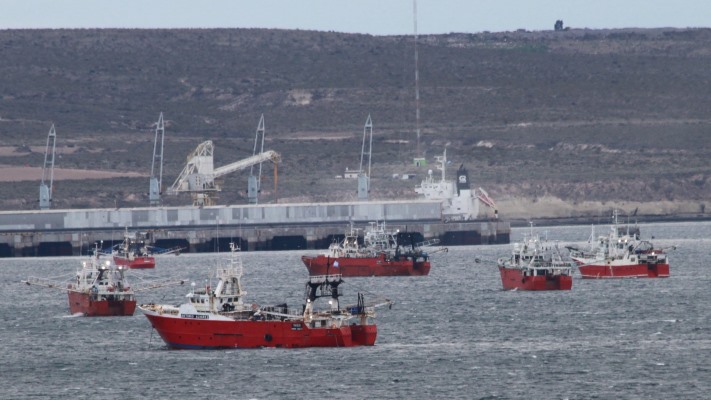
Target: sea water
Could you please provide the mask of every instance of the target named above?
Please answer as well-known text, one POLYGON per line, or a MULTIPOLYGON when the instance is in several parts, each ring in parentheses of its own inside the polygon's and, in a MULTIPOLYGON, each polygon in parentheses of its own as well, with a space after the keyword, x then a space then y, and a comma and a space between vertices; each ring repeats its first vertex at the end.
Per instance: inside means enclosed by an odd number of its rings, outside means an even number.
MULTIPOLYGON (((679 246, 670 252, 671 277, 667 279, 581 280, 576 270, 572 291, 539 292, 503 291, 495 260, 510 253, 511 245, 456 247, 431 255, 432 269, 427 277, 345 278, 343 303, 355 303, 358 291, 370 299, 384 296, 394 301, 393 307, 377 310, 378 338, 374 347, 192 351, 168 349, 138 309, 133 317, 89 318, 69 315, 66 293, 20 283, 29 276, 68 277, 79 267, 81 257, 0 259, 0 399, 48 398, 57 399, 158 399, 169 398, 292 399, 313 398, 346 399, 426 399, 437 398, 486 399, 633 399, 708 398, 711 391, 711 279, 708 255, 711 248, 711 223, 640 224, 642 239, 652 239, 657 247, 679 246)), ((299 257, 315 251, 243 252, 246 303, 302 305, 307 273, 299 257)), ((187 254, 158 258, 155 270, 143 272, 143 278, 177 277, 205 286, 218 261, 229 254, 187 254)), ((567 245, 585 246, 590 233, 590 226, 534 228, 540 235, 567 245)), ((188 284, 137 294, 139 302, 183 303, 190 288, 188 284)), ((141 278, 136 271, 129 278, 134 286, 141 286, 141 278)), ((519 240, 527 229, 513 229, 512 240, 519 240)), ((596 226, 596 232, 603 235, 609 227, 596 226)))

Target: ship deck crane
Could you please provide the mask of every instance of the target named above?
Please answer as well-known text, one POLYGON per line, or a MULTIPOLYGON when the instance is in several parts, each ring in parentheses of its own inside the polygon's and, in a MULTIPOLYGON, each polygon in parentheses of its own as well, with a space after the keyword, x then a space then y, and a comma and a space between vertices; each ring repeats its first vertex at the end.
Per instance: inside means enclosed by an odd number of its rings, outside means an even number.
POLYGON ((47 139, 43 169, 42 181, 40 185, 39 202, 40 209, 45 210, 49 209, 52 201, 53 181, 53 173, 55 156, 56 142, 56 132, 54 124, 52 123, 47 139))
POLYGON ((271 150, 259 153, 245 159, 214 169, 213 155, 214 149, 213 142, 209 140, 200 144, 187 158, 187 164, 171 187, 167 190, 167 194, 177 194, 183 192, 191 193, 194 206, 214 205, 215 193, 222 190, 215 180, 220 177, 256 165, 265 161, 270 161, 276 164, 282 159, 277 152, 271 150))

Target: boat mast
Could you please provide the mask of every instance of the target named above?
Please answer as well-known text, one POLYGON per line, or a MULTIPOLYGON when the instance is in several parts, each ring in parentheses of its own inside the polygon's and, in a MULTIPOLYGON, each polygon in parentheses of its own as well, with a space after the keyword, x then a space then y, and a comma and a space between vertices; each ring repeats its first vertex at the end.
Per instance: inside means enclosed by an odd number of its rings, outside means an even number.
POLYGON ((56 142, 56 133, 54 124, 52 124, 48 134, 45 154, 42 179, 40 187, 40 197, 39 199, 40 209, 45 210, 49 209, 52 201, 53 181, 53 172, 55 156, 56 142), (51 144, 51 153, 50 150, 50 142, 51 144))
POLYGON ((156 126, 154 142, 154 146, 149 193, 149 198, 150 206, 160 206, 160 197, 162 190, 163 149, 164 147, 164 122, 163 113, 161 112, 156 126))

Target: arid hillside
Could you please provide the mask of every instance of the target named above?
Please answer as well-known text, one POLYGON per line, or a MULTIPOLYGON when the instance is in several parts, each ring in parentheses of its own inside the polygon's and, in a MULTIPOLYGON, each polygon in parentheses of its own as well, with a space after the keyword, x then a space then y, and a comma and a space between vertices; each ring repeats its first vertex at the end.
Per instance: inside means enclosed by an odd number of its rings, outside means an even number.
MULTIPOLYGON (((420 153, 416 144, 414 42, 412 37, 359 35, 328 32, 243 29, 222 30, 3 30, 0 38, 0 209, 36 209, 47 134, 53 122, 57 130, 57 167, 66 170, 55 177, 54 208, 147 206, 155 123, 161 111, 166 118, 163 188, 171 185, 183 167, 188 154, 204 140, 214 140, 216 167, 251 156, 259 116, 265 114, 266 147, 283 155, 276 180, 272 165, 263 166, 262 202, 354 200, 357 182, 336 177, 359 167, 364 124, 368 115, 373 119, 372 198, 415 198, 414 187, 427 173, 427 167, 414 167, 412 159, 422 154, 430 163, 447 148, 450 175, 463 163, 469 170, 473 184, 483 187, 497 201, 502 217, 520 218, 591 216, 605 214, 614 207, 641 214, 709 214, 705 204, 711 199, 711 117, 711 29, 573 30, 561 32, 514 32, 420 36, 419 59, 421 126, 420 153), (392 178, 410 173, 415 179, 392 178)), ((247 170, 224 176, 219 204, 246 203, 247 170)), ((165 205, 189 204, 189 197, 163 197, 165 205)))

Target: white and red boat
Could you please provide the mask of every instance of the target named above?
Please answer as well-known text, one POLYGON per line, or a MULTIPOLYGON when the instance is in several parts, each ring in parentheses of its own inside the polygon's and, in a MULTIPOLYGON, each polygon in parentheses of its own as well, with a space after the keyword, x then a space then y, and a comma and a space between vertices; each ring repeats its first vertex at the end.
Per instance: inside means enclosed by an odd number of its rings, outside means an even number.
POLYGON ((129 233, 127 229, 124 235, 124 240, 120 243, 112 247, 111 254, 115 263, 133 269, 150 269, 155 268, 156 262, 156 255, 179 254, 183 249, 179 247, 168 249, 162 249, 148 244, 147 234, 143 232, 137 232, 129 233))
POLYGON ((546 240, 541 240, 538 235, 525 236, 521 243, 515 243, 510 257, 499 258, 497 262, 501 277, 503 288, 507 290, 572 290, 572 270, 574 263, 564 260, 559 250, 557 243, 550 243, 546 240))
POLYGON ((108 260, 101 262, 100 253, 97 249, 89 260, 82 261, 82 268, 76 272, 75 276, 72 280, 63 282, 41 277, 30 277, 23 283, 67 291, 70 311, 73 314, 82 314, 86 316, 128 316, 133 315, 136 306, 135 293, 127 281, 125 275, 125 267, 113 264, 108 260))
POLYGON ((405 236, 401 232, 386 230, 385 223, 371 222, 370 227, 366 230, 362 247, 358 242, 358 230, 351 226, 350 231, 346 232, 344 240, 331 245, 326 253, 314 256, 310 255, 302 256, 302 261, 308 270, 311 276, 317 275, 338 274, 347 277, 383 276, 419 276, 428 275, 431 267, 428 253, 421 249, 420 245, 430 245, 438 243, 434 241, 416 245, 412 242, 409 246, 398 244, 398 235, 405 236))
POLYGON ((136 306, 135 292, 142 291, 170 285, 183 284, 182 280, 169 280, 146 282, 138 288, 133 288, 129 283, 126 276, 127 267, 115 264, 108 260, 100 260, 101 253, 97 246, 90 258, 82 261, 82 266, 71 279, 60 281, 50 278, 32 276, 22 282, 28 285, 35 285, 65 291, 68 295, 70 313, 88 316, 133 316, 136 306))
POLYGON ((155 257, 151 254, 145 241, 145 237, 140 232, 130 233, 127 230, 124 234, 124 240, 113 248, 111 253, 114 261, 117 265, 125 266, 134 269, 149 269, 155 267, 155 257))
POLYGON ((571 257, 577 264, 582 278, 591 279, 624 278, 664 278, 670 276, 670 268, 665 249, 655 248, 651 242, 640 240, 637 233, 632 235, 622 233, 617 224, 617 213, 615 213, 613 225, 607 235, 600 236, 594 241, 594 229, 591 235, 591 249, 583 250, 573 247, 567 247, 571 252, 571 257))
POLYGON ((187 296, 188 302, 178 306, 171 305, 143 304, 139 306, 154 328, 169 347, 181 349, 252 348, 268 347, 287 348, 373 346, 376 340, 377 328, 373 321, 376 307, 392 303, 388 299, 378 304, 367 305, 362 294, 358 295, 357 304, 342 307, 339 298, 341 294, 340 286, 343 282, 340 275, 312 276, 306 284, 306 303, 293 308, 285 304, 262 306, 243 302, 244 292, 241 285, 242 265, 235 246, 231 244, 232 256, 228 265, 217 270, 218 283, 204 288, 193 288, 187 296), (328 298, 326 307, 322 308, 317 303, 323 297, 328 298))

